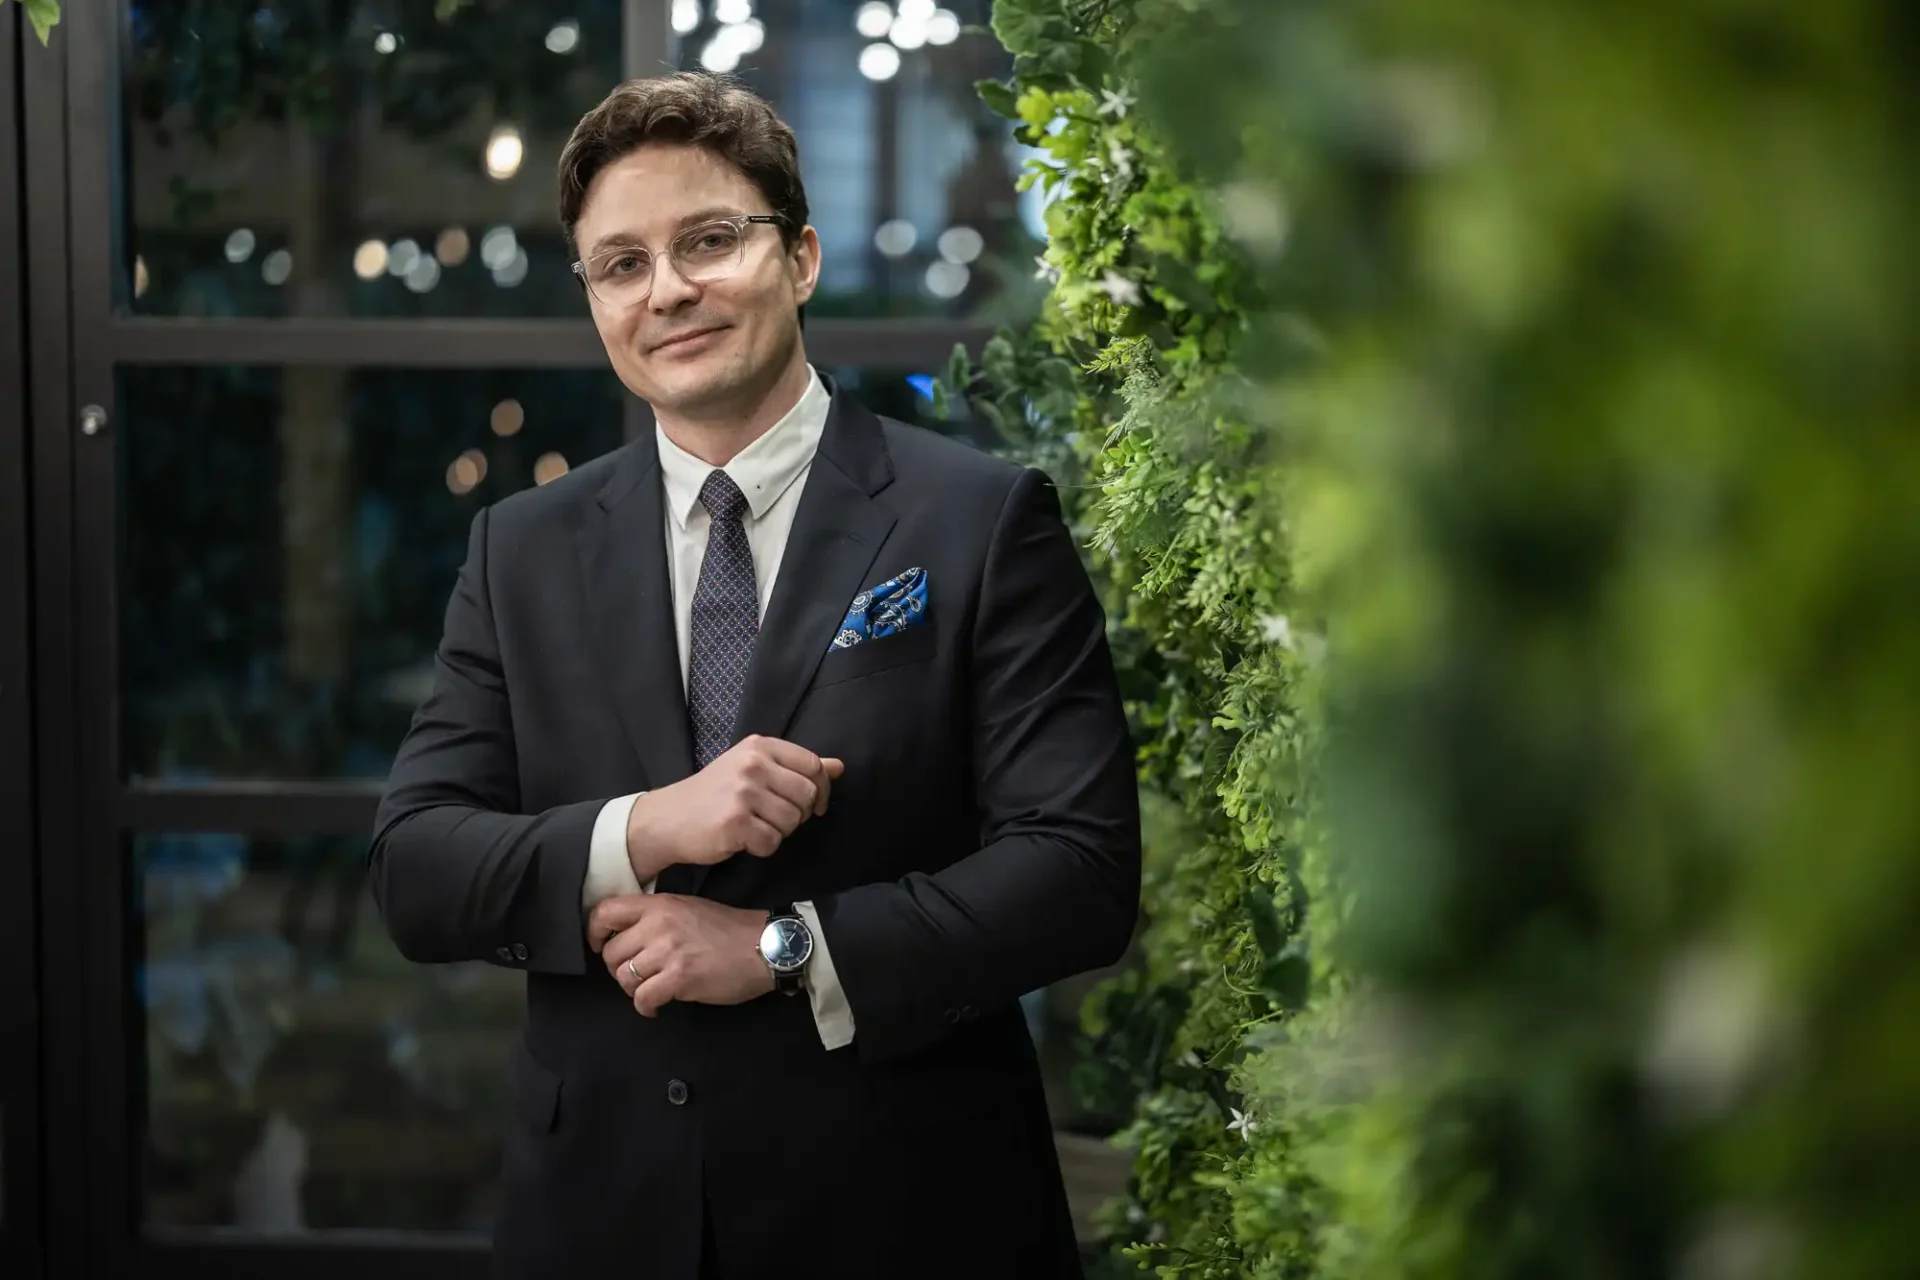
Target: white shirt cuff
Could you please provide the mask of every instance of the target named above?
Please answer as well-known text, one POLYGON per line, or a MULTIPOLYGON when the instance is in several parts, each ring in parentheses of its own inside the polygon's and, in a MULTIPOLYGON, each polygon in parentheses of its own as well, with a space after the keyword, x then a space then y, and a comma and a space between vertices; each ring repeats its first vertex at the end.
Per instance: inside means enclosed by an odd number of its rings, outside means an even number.
POLYGON ((653 881, 641 886, 634 871, 628 854, 626 837, 628 821, 633 804, 641 792, 609 800, 598 814, 590 839, 589 859, 582 889, 582 910, 589 911, 601 901, 614 896, 653 891, 653 881))
POLYGON ((855 1032, 852 1011, 837 976, 818 913, 810 900, 795 903, 796 910, 807 926, 813 938, 813 951, 803 981, 807 991, 816 1025, 824 1047, 829 1050, 842 1048, 853 1041, 855 1032))

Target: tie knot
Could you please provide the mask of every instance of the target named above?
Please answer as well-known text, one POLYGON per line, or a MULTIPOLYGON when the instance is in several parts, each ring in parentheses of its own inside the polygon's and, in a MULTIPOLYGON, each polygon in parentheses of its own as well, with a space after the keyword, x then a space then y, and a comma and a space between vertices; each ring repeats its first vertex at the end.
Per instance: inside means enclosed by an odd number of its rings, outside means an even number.
POLYGON ((715 522, 739 520, 743 517, 747 504, 745 496, 738 486, 724 470, 716 469, 710 473, 702 487, 699 499, 715 522))

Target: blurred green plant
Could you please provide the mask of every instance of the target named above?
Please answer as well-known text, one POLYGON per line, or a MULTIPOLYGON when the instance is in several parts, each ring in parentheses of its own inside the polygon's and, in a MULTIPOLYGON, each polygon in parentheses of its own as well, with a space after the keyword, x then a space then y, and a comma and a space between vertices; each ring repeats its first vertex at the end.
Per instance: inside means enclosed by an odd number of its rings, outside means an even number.
POLYGON ((1920 1195, 1920 1042, 1909 1030, 1920 984, 1920 629, 1920 524, 1907 491, 1920 467, 1912 142, 1920 100, 1908 65, 1920 11, 1894 0, 1581 6, 1354 5, 1322 0, 1000 0, 995 31, 1020 56, 1013 84, 983 89, 1046 154, 1054 299, 1034 332, 998 340, 973 387, 1022 448, 1071 477, 1111 607, 1149 787, 1185 812, 1184 837, 1155 847, 1143 967, 1088 1006, 1102 1055, 1087 1079, 1137 1150, 1132 1198, 1114 1216, 1125 1251, 1167 1275, 1270 1278, 1895 1277, 1912 1273, 1906 1218, 1920 1195))
MULTIPOLYGON (((1203 179, 1250 189, 1288 235, 1260 264, 1267 294, 1312 318, 1324 356, 1305 367, 1284 358, 1285 317, 1264 313, 1241 357, 1288 469, 1295 582, 1333 617, 1324 784, 1343 918, 1314 933, 1354 990, 1320 1034, 1262 1038, 1242 1077, 1258 1114, 1299 1135, 1287 1154, 1320 1185, 1317 1275, 1331 1277, 1893 1277, 1913 1274, 1908 1211, 1920 1197, 1920 1042, 1910 1031, 1920 975, 1920 796, 1910 782, 1920 736, 1920 528, 1908 490, 1920 467, 1912 133, 1920 107, 1909 63, 1920 12, 1894 0, 1841 0, 1825 5, 1617 3, 1604 6, 1338 5, 1319 0, 1213 0, 1143 70, 1143 106, 1203 179)), ((1296 1225, 1295 1200, 1271 1183, 1269 1227, 1296 1225)))
POLYGON ((1176 1275, 1237 1275, 1246 1263, 1232 1189, 1278 1137, 1246 1117, 1237 1074, 1249 1029, 1287 1019, 1306 1004, 1316 983, 1302 935, 1311 844, 1312 692, 1323 643, 1291 587, 1281 508, 1265 498, 1271 482, 1234 360, 1257 300, 1254 272, 1225 230, 1232 196, 1194 183, 1169 153, 1162 133, 1141 123, 1132 67, 1191 21, 1183 5, 1162 0, 998 0, 993 29, 1016 58, 1011 83, 984 82, 981 95, 1038 151, 1024 182, 1046 188, 1049 244, 1035 268, 1052 292, 1031 329, 997 334, 976 367, 959 351, 941 384, 946 395, 962 393, 1018 453, 1057 480, 1108 607, 1152 822, 1149 831, 1142 963, 1098 991, 1083 1013, 1091 1050, 1075 1081, 1084 1104, 1113 1120, 1135 1155, 1131 1194, 1107 1215, 1120 1256, 1176 1275))
MULTIPOLYGON (((44 47, 50 40, 52 28, 59 22, 60 16, 59 0, 20 0, 28 19, 44 47)), ((6 0, 0 0, 1 5, 6 0)))

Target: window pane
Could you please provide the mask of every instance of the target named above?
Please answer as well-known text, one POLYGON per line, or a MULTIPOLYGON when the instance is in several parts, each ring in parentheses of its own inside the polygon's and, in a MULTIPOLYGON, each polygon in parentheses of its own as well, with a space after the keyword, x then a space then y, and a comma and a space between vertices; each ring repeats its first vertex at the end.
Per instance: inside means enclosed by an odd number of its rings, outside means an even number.
POLYGON ((503 3, 354 0, 325 4, 256 0, 130 0, 124 95, 127 169, 122 298, 138 313, 162 315, 327 316, 584 315, 557 222, 553 174, 570 128, 621 78, 621 0, 519 0, 503 3))
POLYGON ((1040 251, 1039 193, 1017 194, 1014 184, 1026 151, 1012 140, 1012 126, 983 107, 973 86, 980 78, 1007 78, 1012 61, 990 34, 959 33, 962 24, 986 25, 990 0, 948 0, 924 22, 913 4, 897 6, 891 37, 863 35, 863 0, 751 3, 741 0, 671 0, 680 67, 730 72, 774 103, 798 137, 812 221, 822 240, 821 290, 809 307, 809 316, 935 315, 996 320, 1030 315, 1041 293, 1032 258, 1040 251))
POLYGON ((162 367, 122 369, 120 386, 121 550, 120 582, 122 754, 128 774, 153 777, 381 777, 426 688, 448 598, 477 508, 620 445, 627 394, 609 371, 456 371, 162 367))
POLYGON ((494 1213, 504 1125, 506 1052, 524 1014, 524 977, 486 964, 419 966, 403 960, 387 938, 364 886, 364 839, 331 837, 265 841, 220 833, 136 836, 131 847, 137 916, 144 928, 135 983, 144 1017, 146 1139, 144 1221, 153 1226, 240 1226, 265 1232, 342 1227, 485 1232, 494 1213))

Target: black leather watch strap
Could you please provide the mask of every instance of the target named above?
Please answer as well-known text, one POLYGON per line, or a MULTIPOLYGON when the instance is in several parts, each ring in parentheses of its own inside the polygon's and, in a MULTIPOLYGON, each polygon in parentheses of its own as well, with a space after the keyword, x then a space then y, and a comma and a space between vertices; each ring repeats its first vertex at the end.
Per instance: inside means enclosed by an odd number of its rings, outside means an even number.
MULTIPOLYGON (((800 969, 790 972, 773 971, 777 991, 788 996, 798 995, 802 989, 803 965, 800 969)), ((783 906, 769 911, 768 918, 769 922, 781 918, 802 919, 794 903, 789 903, 783 906)))

